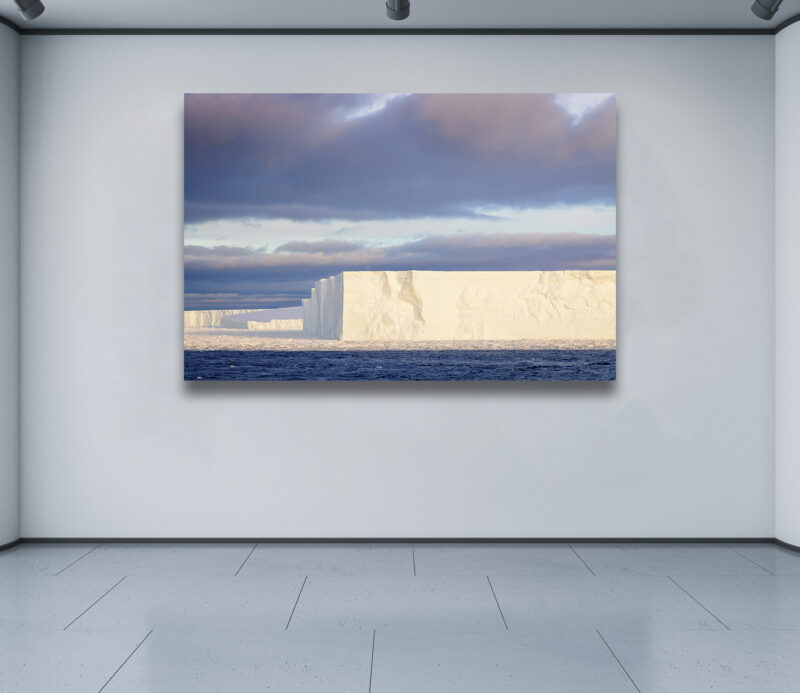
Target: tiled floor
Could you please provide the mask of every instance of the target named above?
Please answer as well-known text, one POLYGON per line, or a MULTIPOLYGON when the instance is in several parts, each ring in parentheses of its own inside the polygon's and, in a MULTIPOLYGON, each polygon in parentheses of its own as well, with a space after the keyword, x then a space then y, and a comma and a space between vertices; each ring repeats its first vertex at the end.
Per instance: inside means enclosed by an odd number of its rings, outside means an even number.
POLYGON ((512 691, 627 693, 716 691, 751 693, 800 691, 800 555, 771 544, 495 544, 195 544, 24 544, 0 554, 0 692, 96 692, 213 691, 466 693, 512 691))

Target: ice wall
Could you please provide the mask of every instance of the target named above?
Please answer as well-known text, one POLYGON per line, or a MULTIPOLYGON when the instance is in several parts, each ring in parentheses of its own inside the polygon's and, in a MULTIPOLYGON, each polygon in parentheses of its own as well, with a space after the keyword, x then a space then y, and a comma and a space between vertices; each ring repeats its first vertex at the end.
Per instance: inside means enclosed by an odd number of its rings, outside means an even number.
POLYGON ((372 273, 347 272, 317 281, 312 289, 310 299, 303 299, 303 331, 309 336, 331 339, 344 339, 343 332, 343 323, 344 309, 343 296, 344 276, 372 273))
POLYGON ((496 272, 441 272, 419 271, 389 272, 347 272, 316 282, 310 298, 303 300, 305 333, 313 337, 348 340, 396 340, 423 341, 432 340, 583 339, 607 340, 616 338, 616 271, 564 271, 496 272))
POLYGON ((303 319, 274 319, 265 322, 248 320, 245 327, 249 330, 258 330, 267 331, 271 330, 282 331, 301 331, 303 328, 303 319))
POLYGON ((235 310, 212 310, 184 311, 184 328, 219 328, 261 330, 299 331, 303 329, 303 322, 302 318, 289 317, 298 311, 295 307, 290 309, 260 310, 239 309, 235 310), (270 317, 274 315, 287 317, 270 317))
MULTIPOLYGON (((206 310, 184 311, 184 328, 219 327, 232 326, 228 324, 229 317, 240 314, 253 312, 252 310, 242 309, 236 310, 206 310)), ((240 322, 233 327, 241 327, 245 326, 240 322)))

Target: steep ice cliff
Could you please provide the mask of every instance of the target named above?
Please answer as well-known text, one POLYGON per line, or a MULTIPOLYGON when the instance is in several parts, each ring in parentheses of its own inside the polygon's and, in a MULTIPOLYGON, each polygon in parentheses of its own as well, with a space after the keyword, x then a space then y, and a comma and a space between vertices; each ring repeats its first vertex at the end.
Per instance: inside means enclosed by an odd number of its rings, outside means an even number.
POLYGON ((343 276, 353 274, 363 274, 347 272, 317 281, 311 291, 311 298, 302 300, 303 314, 303 330, 307 335, 321 338, 334 339, 343 339, 342 331, 344 307, 343 300, 343 276))
POLYGON ((312 337, 347 340, 403 340, 407 341, 536 339, 543 340, 612 340, 616 338, 616 271, 564 271, 496 272, 440 272, 418 271, 392 272, 347 272, 316 282, 310 298, 303 300, 304 332, 312 337))

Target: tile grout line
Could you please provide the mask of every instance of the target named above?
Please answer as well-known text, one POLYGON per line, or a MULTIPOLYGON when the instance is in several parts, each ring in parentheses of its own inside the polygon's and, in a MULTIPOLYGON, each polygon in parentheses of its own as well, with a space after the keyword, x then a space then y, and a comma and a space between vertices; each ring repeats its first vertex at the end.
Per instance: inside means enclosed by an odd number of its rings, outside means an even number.
POLYGON ((728 630, 731 630, 729 626, 726 624, 692 595, 676 581, 672 577, 668 575, 666 577, 672 582, 688 596, 700 606, 715 619, 728 630))
POLYGON ((415 552, 414 542, 411 545, 412 552, 412 556, 413 574, 414 576, 418 575, 416 573, 415 552))
POLYGON ((95 546, 84 554, 68 565, 57 572, 54 576, 58 576, 94 551, 104 544, 100 543, 95 546))
POLYGON ((596 632, 608 650, 612 655, 622 669, 625 674, 638 693, 641 693, 641 691, 629 673, 615 653, 598 629, 596 632))
POLYGON ((743 558, 749 561, 769 574, 775 577, 775 573, 774 573, 758 563, 754 560, 730 546, 726 545, 726 547, 743 558))
POLYGON ((568 546, 584 565, 591 574, 591 575, 596 576, 594 572, 587 563, 574 548, 571 543, 567 543, 568 546))
POLYGON ((491 590, 505 627, 508 632, 509 629, 506 620, 501 608, 489 576, 487 574, 487 581, 489 584, 491 590))
POLYGON ((65 631, 78 620, 84 615, 100 601, 113 590, 123 581, 127 578, 127 574, 105 592, 79 615, 63 628, 63 631, 65 631))
POLYGON ((251 556, 257 547, 259 543, 255 543, 253 547, 235 573, 234 576, 237 576, 251 556))
POLYGON ((370 667, 369 684, 368 693, 371 693, 373 673, 374 661, 374 651, 375 647, 376 631, 373 629, 372 647, 370 667))
POLYGON ((133 656, 136 652, 152 633, 154 631, 151 629, 147 634, 137 645, 134 649, 106 682, 99 690, 98 693, 102 693, 102 692, 116 675, 125 665, 133 656))
POLYGON ((308 577, 307 575, 306 575, 302 584, 296 600, 286 625, 285 630, 287 630, 290 624, 298 604, 308 577))

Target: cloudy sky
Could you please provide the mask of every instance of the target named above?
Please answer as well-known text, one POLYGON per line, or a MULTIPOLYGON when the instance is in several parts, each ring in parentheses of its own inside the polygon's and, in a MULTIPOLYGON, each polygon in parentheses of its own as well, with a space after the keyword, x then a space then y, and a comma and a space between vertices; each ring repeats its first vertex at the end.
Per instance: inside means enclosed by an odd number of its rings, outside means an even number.
POLYGON ((612 94, 190 94, 185 96, 185 309, 268 308, 298 305, 315 280, 346 270, 495 270, 616 269, 616 104, 612 94))

